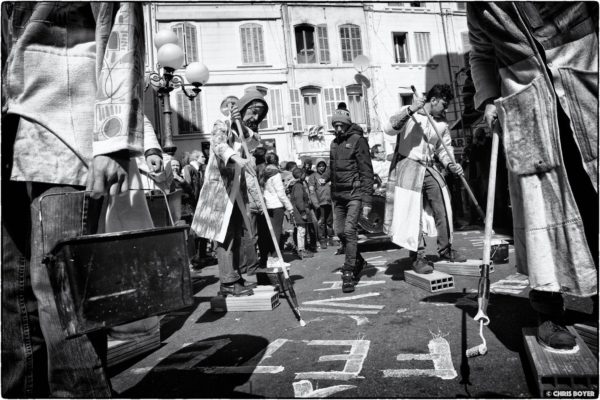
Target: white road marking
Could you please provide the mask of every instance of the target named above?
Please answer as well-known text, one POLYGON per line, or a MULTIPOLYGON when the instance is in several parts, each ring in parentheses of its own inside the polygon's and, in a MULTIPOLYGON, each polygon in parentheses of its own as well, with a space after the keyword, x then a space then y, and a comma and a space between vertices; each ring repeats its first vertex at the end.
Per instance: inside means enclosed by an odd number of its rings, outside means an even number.
POLYGON ((219 366, 203 368, 202 371, 206 373, 219 374, 234 374, 238 373, 255 374, 259 373, 264 374, 273 374, 281 372, 284 370, 284 366, 261 366, 260 364, 265 360, 272 357, 273 353, 275 352, 289 340, 285 339, 277 339, 268 345, 263 355, 258 354, 256 355, 245 363, 247 365, 237 366, 219 366))
MULTIPOLYGON (((342 281, 324 281, 323 284, 331 284, 331 286, 330 287, 324 288, 314 289, 314 291, 338 290, 342 289, 342 281)), ((384 284, 387 282, 385 281, 361 281, 354 287, 363 287, 370 286, 378 284, 384 284)))
POLYGON ((365 377, 359 376, 360 371, 368 353, 370 345, 370 341, 366 340, 312 340, 307 345, 330 346, 351 346, 350 350, 348 354, 341 354, 321 356, 317 362, 342 361, 346 361, 344 367, 343 371, 324 371, 296 373, 296 379, 317 379, 340 380, 347 380, 355 378, 359 378, 363 379, 365 377))
POLYGON ((382 256, 376 256, 368 258, 364 259, 368 262, 371 262, 371 260, 375 260, 376 259, 384 257, 382 256))
POLYGON ((311 382, 307 380, 301 380, 293 383, 294 393, 294 398, 325 398, 333 394, 350 389, 356 388, 356 385, 337 385, 319 389, 314 390, 311 382))
POLYGON ((396 357, 398 361, 420 360, 432 360, 434 365, 434 369, 393 369, 382 370, 384 377, 389 377, 402 378, 416 376, 425 376, 438 377, 445 380, 453 379, 458 375, 453 365, 449 343, 443 337, 436 337, 428 343, 429 353, 423 354, 400 354, 396 357))
POLYGON ((350 318, 354 319, 356 321, 357 325, 358 326, 360 326, 369 323, 369 319, 366 317, 358 316, 354 315, 350 315, 350 318))

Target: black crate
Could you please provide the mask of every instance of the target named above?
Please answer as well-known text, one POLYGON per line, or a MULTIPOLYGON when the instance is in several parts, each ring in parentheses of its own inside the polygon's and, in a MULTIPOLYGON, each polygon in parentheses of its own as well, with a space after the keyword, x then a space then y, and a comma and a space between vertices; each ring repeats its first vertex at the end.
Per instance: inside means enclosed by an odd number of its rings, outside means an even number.
POLYGON ((74 336, 156 315, 164 314, 193 304, 189 265, 185 237, 188 226, 156 228, 132 231, 81 236, 61 241, 56 245, 50 254, 47 265, 61 323, 68 336, 74 336))

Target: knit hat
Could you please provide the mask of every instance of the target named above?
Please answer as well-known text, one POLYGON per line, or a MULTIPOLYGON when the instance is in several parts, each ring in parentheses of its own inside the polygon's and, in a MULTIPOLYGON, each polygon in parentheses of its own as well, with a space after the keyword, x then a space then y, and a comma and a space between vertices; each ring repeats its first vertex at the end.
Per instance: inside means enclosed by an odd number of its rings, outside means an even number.
POLYGON ((327 165, 326 161, 322 158, 318 158, 320 159, 317 159, 317 162, 316 167, 318 168, 320 164, 324 164, 326 167, 327 165))
POLYGON ((351 125, 352 123, 350 116, 350 113, 346 110, 338 108, 333 112, 332 119, 332 127, 336 122, 340 122, 346 125, 351 125))
POLYGON ((245 111, 249 104, 256 100, 260 101, 264 106, 264 113, 260 117, 258 123, 262 121, 266 115, 268 111, 268 105, 264 99, 263 93, 254 88, 250 88, 246 90, 244 95, 239 99, 238 103, 238 107, 241 114, 243 116, 245 111))

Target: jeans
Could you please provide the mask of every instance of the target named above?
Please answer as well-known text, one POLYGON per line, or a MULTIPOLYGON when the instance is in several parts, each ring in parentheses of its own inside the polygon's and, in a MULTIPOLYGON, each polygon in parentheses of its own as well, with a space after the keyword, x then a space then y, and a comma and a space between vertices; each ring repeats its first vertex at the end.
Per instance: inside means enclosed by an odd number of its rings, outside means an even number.
POLYGON ((2 237, 3 258, 2 269, 2 396, 7 397, 111 397, 110 383, 103 365, 106 349, 106 336, 104 332, 85 335, 67 339, 60 323, 52 289, 50 284, 46 265, 42 263, 44 255, 52 249, 58 240, 83 234, 82 217, 82 197, 76 195, 68 196, 44 196, 77 190, 73 187, 37 183, 11 182, 4 181, 2 185, 6 200, 3 204, 2 237), (40 200, 43 196, 43 234, 39 216, 40 200))
POLYGON ((219 275, 221 284, 228 284, 233 283, 239 280, 241 276, 240 271, 240 261, 242 230, 242 226, 244 223, 242 215, 237 205, 234 205, 228 226, 224 242, 215 242, 216 247, 215 251, 218 259, 219 275))
POLYGON ((336 201, 334 205, 335 221, 335 230, 342 244, 345 248, 345 261, 341 272, 353 272, 357 262, 357 258, 362 259, 357 249, 357 243, 358 237, 357 230, 358 220, 361 212, 362 204, 362 200, 352 200, 348 201, 336 201))
POLYGON ((320 216, 319 221, 320 235, 320 239, 325 242, 328 238, 332 238, 334 236, 332 206, 329 204, 325 204, 320 206, 320 216))
MULTIPOLYGON (((432 210, 438 234, 437 239, 437 244, 438 252, 441 252, 450 247, 449 238, 449 229, 443 196, 442 191, 438 183, 432 175, 430 171, 426 170, 424 178, 422 191, 424 200, 428 202, 432 210)), ((419 236, 422 237, 422 231, 419 236)))

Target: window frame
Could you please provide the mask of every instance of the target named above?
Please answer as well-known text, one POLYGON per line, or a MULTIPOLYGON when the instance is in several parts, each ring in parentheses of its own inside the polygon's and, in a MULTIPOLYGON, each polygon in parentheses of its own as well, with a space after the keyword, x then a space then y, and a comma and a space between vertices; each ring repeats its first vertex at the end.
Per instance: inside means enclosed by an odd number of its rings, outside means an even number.
POLYGON ((171 24, 170 29, 178 36, 178 44, 184 51, 184 65, 188 65, 190 63, 199 61, 199 39, 198 28, 194 24, 187 22, 181 22, 179 23, 171 24), (181 37, 179 34, 177 29, 181 28, 181 37), (192 43, 188 43, 192 35, 193 37, 192 43), (194 34, 189 34, 190 31, 194 34))
POLYGON ((347 105, 349 110, 352 121, 357 124, 363 124, 363 125, 367 123, 367 116, 366 109, 367 105, 365 99, 365 91, 362 85, 357 84, 353 84, 345 87, 347 101, 347 105), (358 101, 354 100, 358 97, 358 101), (356 117, 359 115, 360 119, 356 117))
POLYGON ((354 24, 350 23, 346 23, 339 26, 340 49, 342 53, 342 63, 352 63, 357 56, 363 54, 363 50, 362 45, 363 43, 361 30, 359 25, 354 24), (354 43, 358 40, 359 48, 354 50, 354 43), (343 30, 348 29, 348 37, 344 37, 343 30), (352 37, 353 30, 358 32, 358 37, 352 37), (349 44, 349 48, 345 50, 344 45, 345 41, 349 44), (346 55, 349 51, 350 55, 350 60, 346 60, 346 55))
POLYGON ((245 22, 239 26, 241 57, 242 65, 254 66, 255 65, 266 65, 264 29, 263 25, 257 22, 245 22), (250 30, 250 35, 246 34, 246 30, 250 30), (258 54, 253 53, 254 48, 257 50, 258 54))
POLYGON ((392 34, 393 51, 394 57, 394 62, 397 64, 407 64, 411 62, 411 53, 409 47, 409 32, 397 32, 393 31, 392 34), (404 61, 399 61, 398 55, 396 51, 396 37, 401 34, 404 34, 405 39, 404 48, 405 56, 406 60, 404 61))

